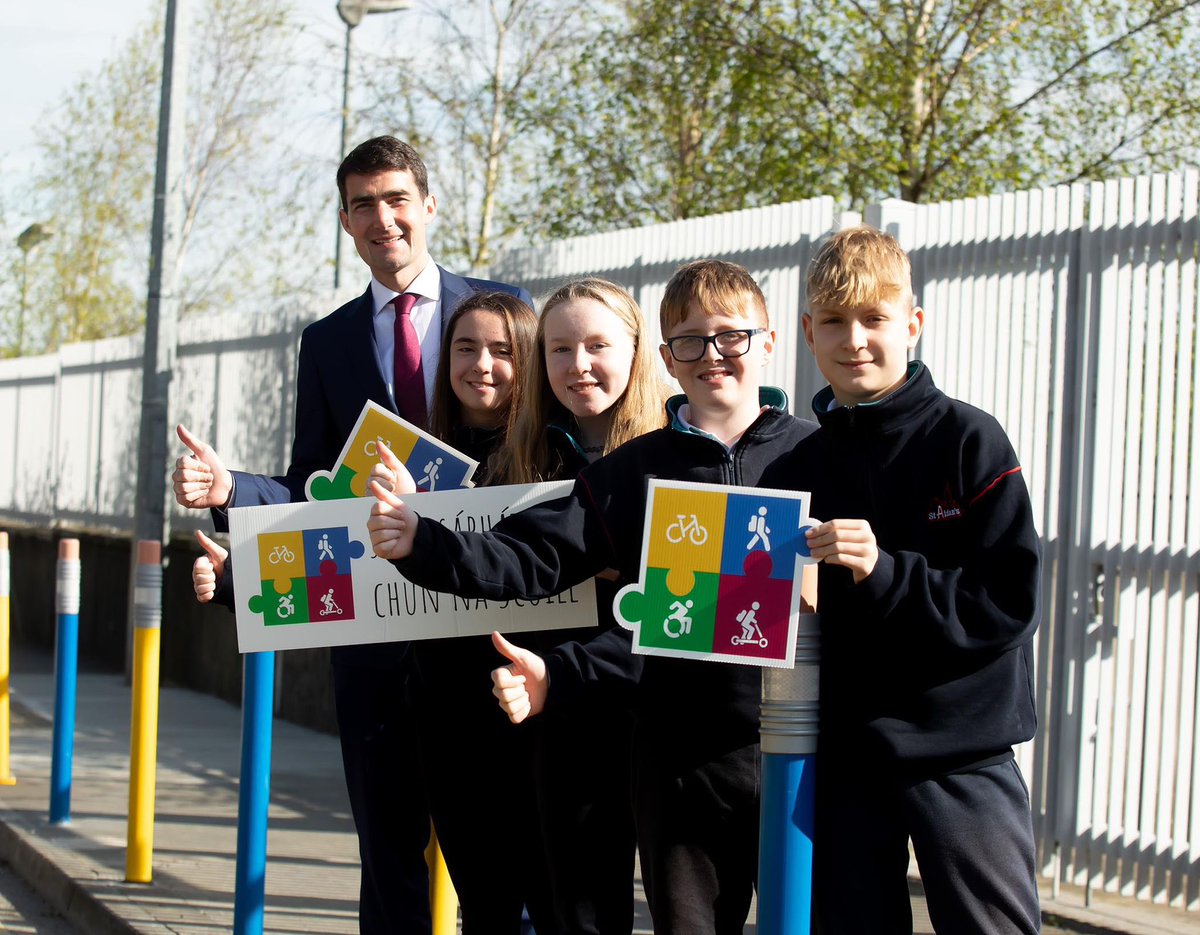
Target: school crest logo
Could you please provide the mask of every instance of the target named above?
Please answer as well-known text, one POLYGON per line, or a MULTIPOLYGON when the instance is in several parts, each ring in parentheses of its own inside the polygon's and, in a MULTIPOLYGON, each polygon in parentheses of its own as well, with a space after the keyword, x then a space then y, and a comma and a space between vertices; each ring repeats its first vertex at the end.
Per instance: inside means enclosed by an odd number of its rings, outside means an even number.
POLYGON ((934 497, 928 508, 927 519, 930 523, 938 523, 961 518, 963 514, 962 508, 952 492, 949 481, 947 481, 941 495, 934 497))

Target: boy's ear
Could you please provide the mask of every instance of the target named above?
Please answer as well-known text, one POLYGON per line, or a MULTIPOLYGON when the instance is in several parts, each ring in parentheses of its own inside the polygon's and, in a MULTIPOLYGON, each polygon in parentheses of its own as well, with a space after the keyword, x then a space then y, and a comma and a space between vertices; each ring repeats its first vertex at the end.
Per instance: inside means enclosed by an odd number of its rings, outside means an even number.
POLYGON ((923 331, 925 315, 923 309, 919 306, 914 306, 910 318, 908 325, 908 341, 907 346, 910 350, 915 347, 923 331))
POLYGON ((669 375, 674 379, 677 379, 674 364, 674 360, 667 345, 664 343, 659 345, 659 351, 669 375))
POLYGON ((763 355, 762 362, 764 367, 770 362, 776 339, 776 332, 772 329, 768 329, 763 342, 763 355))
POLYGON ((811 312, 804 312, 801 319, 802 327, 805 340, 810 352, 813 352, 813 324, 811 312))

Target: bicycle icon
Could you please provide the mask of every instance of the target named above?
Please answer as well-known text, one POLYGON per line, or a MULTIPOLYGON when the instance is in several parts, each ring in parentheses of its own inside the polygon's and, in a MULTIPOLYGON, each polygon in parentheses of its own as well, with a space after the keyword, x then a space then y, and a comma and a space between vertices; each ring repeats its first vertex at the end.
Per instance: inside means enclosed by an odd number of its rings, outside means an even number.
POLYGON ((270 564, 291 563, 295 561, 295 554, 290 549, 283 545, 277 545, 268 556, 268 560, 270 564))
POLYGON ((708 530, 701 525, 697 516, 693 514, 685 519, 685 514, 677 514, 676 522, 666 528, 666 537, 671 544, 678 544, 686 538, 694 545, 699 546, 706 542, 708 537, 708 530))

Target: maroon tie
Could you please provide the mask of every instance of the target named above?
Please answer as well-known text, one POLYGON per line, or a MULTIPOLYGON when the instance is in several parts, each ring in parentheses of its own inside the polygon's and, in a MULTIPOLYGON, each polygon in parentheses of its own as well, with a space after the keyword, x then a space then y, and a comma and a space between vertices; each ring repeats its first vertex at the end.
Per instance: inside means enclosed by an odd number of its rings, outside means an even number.
POLYGON ((398 413, 401 417, 417 426, 425 427, 427 422, 425 392, 420 343, 411 319, 410 313, 418 298, 415 294, 405 293, 396 297, 392 303, 395 309, 394 338, 394 396, 398 413))

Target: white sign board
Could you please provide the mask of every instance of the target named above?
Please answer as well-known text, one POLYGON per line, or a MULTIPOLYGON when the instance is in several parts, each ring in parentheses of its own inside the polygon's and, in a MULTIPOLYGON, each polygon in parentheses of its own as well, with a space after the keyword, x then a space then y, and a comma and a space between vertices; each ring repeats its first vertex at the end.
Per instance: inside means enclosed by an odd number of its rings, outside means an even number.
MULTIPOLYGON (((594 583, 590 581, 540 601, 491 601, 460 598, 427 590, 405 580, 391 563, 373 556, 366 527, 374 497, 231 509, 229 513, 239 651, 252 652, 487 634, 494 630, 510 633, 597 625, 594 583)), ((487 531, 505 515, 570 492, 569 481, 414 494, 407 500, 423 519, 466 531, 487 531)))

